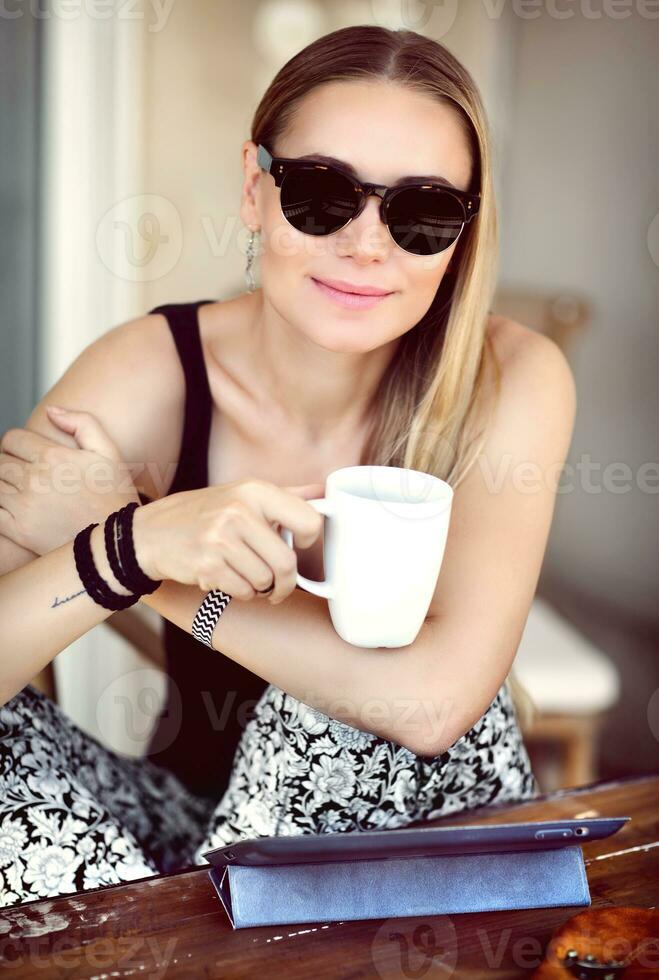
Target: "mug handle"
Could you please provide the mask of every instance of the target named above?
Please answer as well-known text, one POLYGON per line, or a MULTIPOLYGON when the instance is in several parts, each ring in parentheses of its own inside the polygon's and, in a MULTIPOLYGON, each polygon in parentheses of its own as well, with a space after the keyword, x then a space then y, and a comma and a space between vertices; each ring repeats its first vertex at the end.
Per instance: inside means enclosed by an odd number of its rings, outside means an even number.
MULTIPOLYGON (((307 578, 298 573, 296 581, 300 587, 318 596, 328 599, 333 598, 334 591, 331 583, 327 581, 315 581, 307 578)), ((327 517, 332 516, 332 510, 330 501, 326 498, 317 498, 306 501, 310 504, 320 513, 327 517)), ((293 548, 293 535, 291 530, 281 526, 280 532, 289 547, 293 548)))

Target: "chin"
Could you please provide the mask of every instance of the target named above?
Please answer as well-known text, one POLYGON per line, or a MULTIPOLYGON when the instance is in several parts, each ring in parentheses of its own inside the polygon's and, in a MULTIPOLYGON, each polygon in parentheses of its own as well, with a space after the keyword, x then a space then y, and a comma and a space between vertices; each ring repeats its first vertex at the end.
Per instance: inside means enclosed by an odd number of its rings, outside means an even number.
POLYGON ((366 353, 381 346, 387 342, 387 338, 374 336, 372 325, 370 329, 364 324, 350 323, 343 321, 334 322, 328 318, 317 330, 309 330, 309 323, 305 324, 304 333, 311 341, 326 350, 338 353, 366 353))

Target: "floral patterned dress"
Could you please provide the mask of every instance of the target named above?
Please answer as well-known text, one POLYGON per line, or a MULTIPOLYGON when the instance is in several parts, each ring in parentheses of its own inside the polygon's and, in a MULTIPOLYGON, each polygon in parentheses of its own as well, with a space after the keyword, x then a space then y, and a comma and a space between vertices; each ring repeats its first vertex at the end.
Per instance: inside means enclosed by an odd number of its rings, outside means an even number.
POLYGON ((0 907, 75 892, 204 864, 203 851, 247 837, 385 829, 488 804, 512 802, 534 797, 540 792, 521 735, 508 687, 505 682, 486 711, 471 729, 438 757, 418 756, 402 746, 335 720, 271 685, 266 688, 238 744, 228 787, 219 802, 196 797, 170 772, 146 759, 135 759, 116 754, 77 727, 58 706, 29 685, 0 709, 0 907))
POLYGON ((476 807, 529 799, 540 794, 530 763, 506 682, 476 724, 443 753, 433 757, 416 755, 405 747, 338 721, 303 703, 271 684, 264 693, 238 747, 229 785, 214 813, 209 833, 194 857, 202 863, 202 851, 248 837, 390 829, 476 807))

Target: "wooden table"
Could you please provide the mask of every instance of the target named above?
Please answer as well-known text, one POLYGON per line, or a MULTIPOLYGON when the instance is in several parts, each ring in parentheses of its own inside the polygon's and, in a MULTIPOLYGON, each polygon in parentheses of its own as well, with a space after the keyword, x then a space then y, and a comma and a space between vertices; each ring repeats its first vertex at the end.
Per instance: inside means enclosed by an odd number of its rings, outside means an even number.
MULTIPOLYGON (((8 978, 113 978, 117 977, 218 978, 365 978, 505 978, 528 977, 541 960, 553 930, 585 907, 566 907, 312 924, 233 930, 208 878, 206 868, 192 870, 0 910, 0 967, 8 978)), ((503 807, 485 807, 431 822, 436 825, 510 822, 524 820, 628 815, 633 819, 611 838, 582 844, 593 908, 614 905, 653 906, 659 896, 659 774, 551 793, 527 803, 503 807)))

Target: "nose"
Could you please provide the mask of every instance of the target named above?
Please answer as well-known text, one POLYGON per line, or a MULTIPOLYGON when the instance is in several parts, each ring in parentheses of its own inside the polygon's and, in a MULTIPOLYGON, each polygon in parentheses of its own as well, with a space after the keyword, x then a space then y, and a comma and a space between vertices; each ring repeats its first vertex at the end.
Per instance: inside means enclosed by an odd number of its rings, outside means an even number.
POLYGON ((385 257, 390 250, 391 240, 387 229, 381 218, 381 198, 374 190, 368 196, 359 214, 338 233, 341 237, 341 252, 366 259, 385 257))

